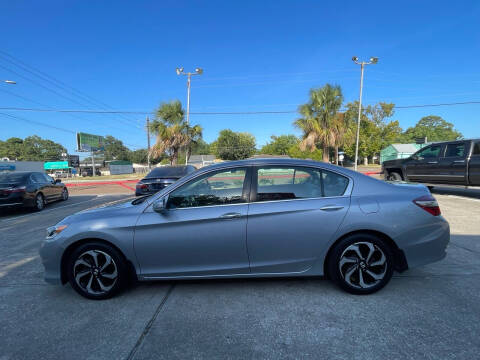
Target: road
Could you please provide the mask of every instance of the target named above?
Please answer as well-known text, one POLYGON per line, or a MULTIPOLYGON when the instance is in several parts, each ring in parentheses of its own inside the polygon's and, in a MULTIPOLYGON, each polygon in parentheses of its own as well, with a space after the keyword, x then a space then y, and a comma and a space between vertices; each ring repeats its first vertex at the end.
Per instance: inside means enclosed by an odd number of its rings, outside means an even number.
POLYGON ((323 278, 162 282, 141 284, 108 301, 89 301, 79 296, 68 286, 54 286, 43 283, 43 271, 38 252, 46 227, 79 210, 127 197, 123 195, 100 196, 90 195, 72 196, 69 201, 53 204, 40 213, 18 212, 0 215, 0 351, 0 359, 187 359, 293 358, 332 359, 476 359, 480 351, 480 223, 480 200, 443 192, 435 195, 439 201, 444 215, 451 223, 452 239, 446 260, 394 276, 390 284, 380 292, 369 296, 354 296, 341 291, 323 278))

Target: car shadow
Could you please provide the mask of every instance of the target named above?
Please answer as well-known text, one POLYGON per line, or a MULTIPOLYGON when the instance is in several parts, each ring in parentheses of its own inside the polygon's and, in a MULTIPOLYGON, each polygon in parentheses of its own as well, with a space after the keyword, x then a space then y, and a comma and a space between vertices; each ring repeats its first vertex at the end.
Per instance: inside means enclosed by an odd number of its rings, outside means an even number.
MULTIPOLYGON (((97 195, 78 195, 70 196, 68 200, 64 201, 61 200, 49 203, 45 207, 43 211, 60 207, 67 205, 73 205, 76 203, 81 203, 93 199, 97 197, 97 195)), ((30 214, 41 213, 41 211, 37 212, 30 208, 20 207, 2 207, 0 210, 0 218, 6 218, 12 216, 16 216, 30 214)))
POLYGON ((458 187, 434 186, 434 187, 430 189, 430 190, 432 194, 447 195, 452 195, 466 197, 471 198, 480 199, 480 188, 470 188, 458 187))

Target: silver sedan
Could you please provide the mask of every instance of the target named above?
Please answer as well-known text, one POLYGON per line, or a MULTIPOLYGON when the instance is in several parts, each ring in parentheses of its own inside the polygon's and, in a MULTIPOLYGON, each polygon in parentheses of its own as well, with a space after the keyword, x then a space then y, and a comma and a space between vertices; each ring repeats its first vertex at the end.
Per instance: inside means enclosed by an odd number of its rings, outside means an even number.
POLYGON ((393 273, 440 260, 445 257, 449 236, 449 225, 441 215, 436 201, 424 185, 387 183, 340 167, 312 161, 288 159, 257 159, 222 163, 207 167, 185 177, 154 195, 108 206, 86 210, 68 217, 50 228, 40 250, 47 282, 57 284, 69 283, 79 294, 92 299, 108 298, 124 288, 129 279, 150 280, 235 277, 326 276, 346 291, 356 294, 369 294, 381 289, 389 282, 393 273))

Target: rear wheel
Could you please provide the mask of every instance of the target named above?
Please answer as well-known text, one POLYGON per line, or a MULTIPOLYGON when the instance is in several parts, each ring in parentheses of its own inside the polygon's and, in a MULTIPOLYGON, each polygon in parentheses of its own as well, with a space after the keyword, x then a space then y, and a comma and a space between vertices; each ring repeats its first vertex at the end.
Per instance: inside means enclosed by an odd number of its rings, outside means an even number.
POLYGON ((61 196, 63 201, 64 201, 68 200, 69 194, 67 188, 64 188, 62 192, 62 195, 61 196))
POLYGON ((45 199, 43 195, 44 194, 38 193, 35 198, 33 208, 36 211, 40 211, 44 209, 45 205, 45 199))
POLYGON ((385 242, 376 236, 369 234, 354 234, 340 241, 333 249, 328 260, 328 272, 332 280, 343 289, 353 294, 371 294, 383 288, 390 280, 393 274, 393 255, 391 250, 385 242))
POLYGON ((92 242, 81 245, 72 252, 67 267, 69 281, 72 287, 81 295, 90 299, 100 300, 110 298, 121 290, 124 286, 127 280, 127 266, 123 257, 117 250, 110 246, 103 243, 96 242, 92 242))
POLYGON ((402 181, 403 179, 400 173, 396 172, 390 172, 389 174, 388 172, 387 180, 392 181, 402 181))

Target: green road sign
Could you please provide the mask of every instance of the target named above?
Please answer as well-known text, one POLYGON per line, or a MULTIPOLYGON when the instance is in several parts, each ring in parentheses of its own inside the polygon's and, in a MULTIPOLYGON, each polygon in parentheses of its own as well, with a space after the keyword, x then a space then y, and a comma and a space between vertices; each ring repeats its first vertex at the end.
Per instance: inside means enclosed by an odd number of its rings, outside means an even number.
POLYGON ((44 163, 44 169, 47 170, 66 169, 68 169, 69 168, 68 161, 59 161, 57 162, 48 162, 44 163))
POLYGON ((87 152, 96 151, 103 151, 104 149, 104 139, 102 136, 90 134, 80 132, 78 133, 77 134, 77 151, 89 151, 87 152))

